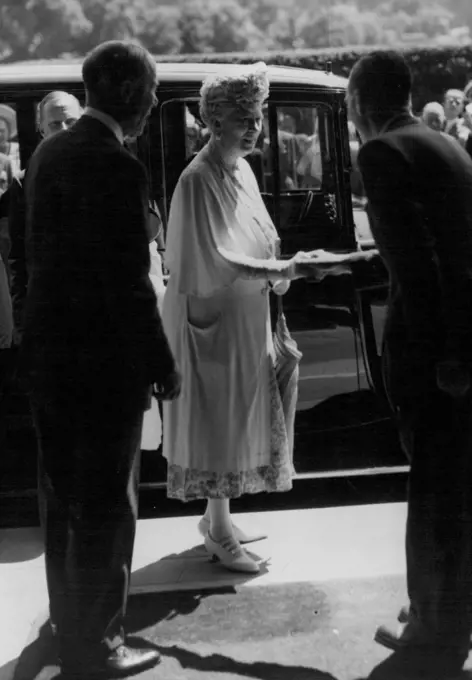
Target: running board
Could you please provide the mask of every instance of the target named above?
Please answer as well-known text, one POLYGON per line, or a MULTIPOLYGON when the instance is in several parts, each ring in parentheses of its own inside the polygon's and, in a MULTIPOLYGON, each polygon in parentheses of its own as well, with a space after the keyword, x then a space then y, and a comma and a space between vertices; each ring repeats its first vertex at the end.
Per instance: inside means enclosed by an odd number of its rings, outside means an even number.
MULTIPOLYGON (((407 474, 411 468, 408 464, 401 466, 397 466, 370 468, 349 469, 338 471, 329 471, 297 473, 294 478, 294 482, 324 479, 333 479, 357 477, 366 477, 381 476, 401 474, 407 474)), ((28 498, 35 497, 38 491, 34 488, 32 489, 14 490, 0 491, 0 499, 15 498, 21 497, 28 498)), ((166 489, 166 482, 144 482, 139 485, 139 489, 143 491, 162 490, 166 489)))
MULTIPOLYGON (((410 469, 409 465, 397 466, 370 468, 349 469, 338 471, 327 471, 315 472, 297 473, 294 477, 294 482, 299 481, 304 481, 322 479, 328 479, 375 476, 386 475, 404 474, 408 473, 410 469)), ((140 484, 140 490, 166 489, 166 482, 150 482, 140 484)))

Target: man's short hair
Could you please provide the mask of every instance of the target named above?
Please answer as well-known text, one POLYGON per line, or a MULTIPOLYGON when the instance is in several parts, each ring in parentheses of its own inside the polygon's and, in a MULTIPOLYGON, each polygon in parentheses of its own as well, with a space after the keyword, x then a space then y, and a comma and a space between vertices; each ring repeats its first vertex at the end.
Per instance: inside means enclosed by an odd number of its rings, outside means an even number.
POLYGON ((424 107, 422 111, 423 116, 431 114, 435 114, 443 117, 445 116, 444 107, 440 103, 435 101, 432 101, 427 103, 424 107))
POLYGON ((466 96, 464 92, 458 89, 450 89, 448 90, 447 90, 444 96, 444 100, 451 98, 457 99, 463 102, 466 98, 466 96))
POLYGON ((82 107, 78 99, 72 94, 65 91, 51 91, 41 100, 37 108, 37 126, 40 130, 45 108, 50 104, 56 104, 60 107, 64 101, 75 102, 80 111, 82 107))
POLYGON ((368 110, 371 115, 383 118, 394 112, 409 106, 412 87, 412 75, 407 63, 400 53, 393 51, 375 51, 359 59, 351 71, 350 80, 353 90, 357 91, 360 105, 368 110))
POLYGON ((88 94, 92 96, 95 103, 101 105, 104 110, 119 111, 123 108, 122 84, 129 83, 133 86, 136 93, 142 91, 149 78, 155 76, 156 70, 155 62, 149 52, 139 45, 130 42, 118 41, 108 41, 98 46, 89 53, 83 62, 82 73, 84 83, 88 94))

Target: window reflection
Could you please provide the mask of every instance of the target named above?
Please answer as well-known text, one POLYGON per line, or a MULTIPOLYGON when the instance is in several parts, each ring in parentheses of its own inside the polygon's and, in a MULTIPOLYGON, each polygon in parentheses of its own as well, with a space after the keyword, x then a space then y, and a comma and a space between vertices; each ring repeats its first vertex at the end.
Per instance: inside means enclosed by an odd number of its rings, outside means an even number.
POLYGON ((320 139, 319 112, 317 108, 309 106, 303 107, 289 106, 285 107, 279 107, 277 112, 280 180, 280 188, 281 192, 305 189, 320 189, 323 181, 323 166, 322 147, 320 139))

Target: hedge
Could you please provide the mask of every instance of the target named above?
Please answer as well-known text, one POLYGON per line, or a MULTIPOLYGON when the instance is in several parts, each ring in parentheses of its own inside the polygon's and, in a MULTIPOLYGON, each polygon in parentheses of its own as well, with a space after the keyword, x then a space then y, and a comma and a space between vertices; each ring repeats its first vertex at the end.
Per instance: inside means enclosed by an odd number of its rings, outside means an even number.
MULTIPOLYGON (((447 89, 454 88, 462 89, 472 78, 472 44, 464 46, 404 46, 396 49, 403 53, 412 70, 414 80, 413 97, 413 106, 415 111, 420 111, 428 101, 440 101, 447 89)), ((363 55, 378 49, 389 49, 384 46, 356 46, 332 49, 298 50, 276 52, 272 51, 263 51, 247 53, 211 53, 155 55, 157 62, 184 62, 249 63, 262 60, 269 64, 324 70, 327 61, 331 61, 333 73, 347 78, 353 65, 363 55)), ((44 60, 44 63, 62 61, 61 60, 44 60)), ((81 61, 81 59, 73 59, 72 61, 81 61)))
MULTIPOLYGON (((468 81, 472 79, 472 44, 465 46, 409 46, 400 48, 411 68, 414 80, 413 109, 418 112, 428 101, 441 101, 445 91, 450 88, 463 89, 468 81)), ((333 73, 347 78, 353 65, 363 55, 378 49, 389 49, 384 46, 359 46, 333 49, 299 50, 276 52, 263 52, 218 54, 214 53, 183 55, 157 55, 156 60, 163 62, 185 62, 250 63, 261 60, 269 64, 324 70, 327 61, 331 61, 333 73)))

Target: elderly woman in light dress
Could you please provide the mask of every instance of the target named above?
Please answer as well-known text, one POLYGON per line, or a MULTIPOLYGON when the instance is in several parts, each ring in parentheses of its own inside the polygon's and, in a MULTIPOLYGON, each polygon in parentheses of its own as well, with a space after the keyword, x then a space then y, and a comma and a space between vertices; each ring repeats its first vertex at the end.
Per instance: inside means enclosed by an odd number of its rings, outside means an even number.
POLYGON ((164 404, 163 453, 168 462, 167 496, 184 501, 207 499, 206 511, 198 526, 208 552, 227 569, 256 573, 260 568, 241 545, 264 537, 247 533, 233 523, 230 513, 230 499, 249 493, 289 491, 292 487, 293 468, 283 410, 274 372, 274 352, 269 312, 269 291, 284 295, 291 280, 305 276, 323 277, 330 270, 315 267, 307 254, 299 253, 290 260, 276 260, 279 238, 263 202, 256 179, 245 157, 253 151, 262 126, 262 107, 269 94, 267 67, 259 63, 235 77, 215 77, 205 80, 201 90, 200 113, 212 136, 209 141, 182 173, 172 199, 168 224, 165 264, 170 274, 163 305, 163 323, 171 347, 182 374, 182 393, 176 401, 164 404))

